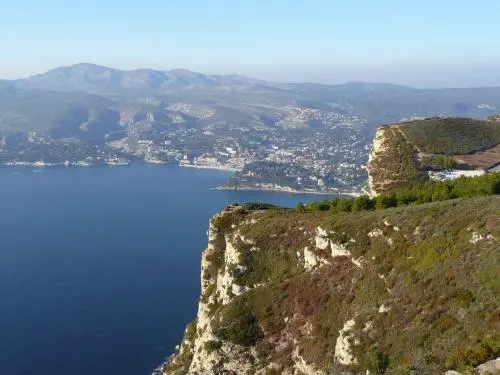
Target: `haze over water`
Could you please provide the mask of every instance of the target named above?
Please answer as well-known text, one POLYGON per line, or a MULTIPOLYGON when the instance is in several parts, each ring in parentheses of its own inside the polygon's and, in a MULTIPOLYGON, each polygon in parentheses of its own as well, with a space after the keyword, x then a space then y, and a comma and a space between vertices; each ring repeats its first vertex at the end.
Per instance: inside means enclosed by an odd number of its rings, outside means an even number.
POLYGON ((206 233, 210 216, 229 203, 255 201, 294 206, 300 201, 305 202, 323 199, 323 196, 259 192, 235 192, 213 191, 208 189, 220 184, 229 176, 228 172, 184 169, 173 166, 134 165, 129 167, 48 169, 36 174, 31 168, 0 168, 0 374, 11 375, 49 374, 53 375, 126 374, 149 374, 179 343, 186 324, 195 317, 199 293, 201 253, 207 242, 206 233))

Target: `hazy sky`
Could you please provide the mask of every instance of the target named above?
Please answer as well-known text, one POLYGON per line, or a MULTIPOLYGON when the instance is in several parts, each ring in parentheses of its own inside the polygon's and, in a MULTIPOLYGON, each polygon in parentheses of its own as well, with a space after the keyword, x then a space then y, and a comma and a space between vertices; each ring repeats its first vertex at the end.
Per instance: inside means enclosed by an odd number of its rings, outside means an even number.
POLYGON ((500 1, 496 0, 362 0, 104 0, 0 0, 0 78, 15 78, 78 62, 89 62, 127 69, 146 67, 163 69, 184 68, 211 73, 227 73, 236 72, 274 80, 340 82, 354 80, 386 81, 423 86, 461 86, 500 85, 500 1))

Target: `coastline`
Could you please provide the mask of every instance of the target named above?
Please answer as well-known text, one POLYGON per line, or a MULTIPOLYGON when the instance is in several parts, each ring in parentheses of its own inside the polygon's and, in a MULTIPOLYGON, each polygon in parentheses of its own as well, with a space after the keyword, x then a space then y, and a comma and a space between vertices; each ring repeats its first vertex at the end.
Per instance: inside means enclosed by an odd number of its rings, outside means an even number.
MULTIPOLYGON (((230 187, 222 185, 210 188, 209 190, 230 191, 263 191, 294 194, 304 194, 330 196, 343 196, 358 197, 363 193, 348 191, 325 191, 303 190, 298 190, 287 187, 263 187, 246 186, 238 187, 230 187)), ((114 162, 102 163, 91 163, 79 162, 67 163, 13 162, 1 163, 0 168, 35 168, 35 171, 41 171, 44 169, 58 168, 107 167, 122 167, 134 164, 130 161, 127 163, 118 163, 114 162)), ((216 170, 237 173, 239 169, 220 166, 206 166, 160 162, 155 162, 145 161, 144 164, 159 165, 176 165, 180 167, 199 169, 216 170)))
POLYGON ((333 191, 327 192, 304 190, 297 190, 289 188, 263 187, 251 187, 247 186, 234 188, 222 186, 218 186, 210 189, 210 190, 229 191, 267 191, 284 193, 297 194, 311 194, 316 195, 339 196, 346 196, 357 197, 361 195, 361 193, 350 192, 344 191, 339 191, 335 192, 333 191))
POLYGON ((66 168, 77 167, 89 167, 104 166, 119 167, 128 166, 132 163, 117 163, 113 162, 99 163, 87 163, 83 162, 67 163, 41 163, 37 162, 33 163, 29 162, 9 162, 0 164, 0 167, 11 168, 25 168, 27 167, 40 169, 49 168, 58 168, 62 167, 66 168))
POLYGON ((221 166, 214 166, 196 165, 190 164, 178 163, 179 167, 191 168, 200 169, 206 169, 219 170, 231 172, 237 172, 241 170, 241 169, 227 167, 221 166))

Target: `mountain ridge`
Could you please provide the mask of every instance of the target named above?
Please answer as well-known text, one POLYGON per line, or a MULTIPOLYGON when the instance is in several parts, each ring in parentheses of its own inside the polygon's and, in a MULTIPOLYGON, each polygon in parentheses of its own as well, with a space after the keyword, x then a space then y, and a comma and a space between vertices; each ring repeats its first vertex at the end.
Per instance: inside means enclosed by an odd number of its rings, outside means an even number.
MULTIPOLYGON (((368 132, 373 132, 378 124, 399 121, 404 118, 427 117, 434 115, 448 115, 484 118, 494 113, 500 106, 500 88, 446 89, 417 89, 405 86, 382 83, 352 82, 336 85, 327 85, 315 83, 281 83, 265 81, 236 74, 220 75, 209 75, 182 69, 176 69, 167 71, 143 68, 132 70, 121 70, 89 63, 82 63, 58 68, 23 79, 0 81, 0 100, 9 99, 5 88, 15 88, 44 97, 49 101, 53 95, 51 91, 67 92, 67 96, 75 96, 74 92, 81 91, 94 95, 102 96, 115 103, 107 107, 122 108, 127 111, 142 102, 158 107, 165 103, 176 101, 192 104, 203 102, 237 104, 244 117, 249 108, 246 104, 266 105, 268 109, 294 106, 334 111, 357 116, 368 121, 368 132)), ((37 125, 35 119, 14 123, 5 123, 0 120, 0 129, 14 129, 19 131, 36 129, 37 125)), ((23 102, 24 113, 14 115, 28 118, 33 106, 23 102)), ((53 100, 46 105, 57 112, 58 102, 53 100)), ((87 106, 86 98, 80 94, 82 106, 87 106)), ((49 123, 39 129, 49 128, 55 124, 49 123)), ((0 109, 0 114, 10 108, 0 109)))

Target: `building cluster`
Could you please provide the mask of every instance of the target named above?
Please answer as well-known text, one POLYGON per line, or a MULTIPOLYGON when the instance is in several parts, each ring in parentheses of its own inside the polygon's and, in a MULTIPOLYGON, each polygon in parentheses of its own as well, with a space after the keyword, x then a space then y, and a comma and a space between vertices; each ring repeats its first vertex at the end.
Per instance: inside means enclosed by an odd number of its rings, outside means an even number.
MULTIPOLYGON (((172 122, 166 127, 143 126, 134 129, 129 127, 126 137, 98 143, 70 140, 54 140, 45 134, 27 133, 15 133, 0 139, 0 163, 75 164, 83 165, 100 164, 123 164, 127 158, 137 158, 149 163, 176 163, 187 167, 223 169, 240 172, 248 165, 258 162, 270 162, 291 167, 281 168, 277 173, 284 178, 293 178, 294 182, 312 181, 318 189, 323 190, 333 186, 360 187, 366 179, 366 173, 363 167, 368 155, 367 140, 363 135, 364 120, 336 112, 290 106, 281 109, 283 116, 271 126, 258 118, 246 121, 222 121, 214 119, 198 127, 172 122)), ((176 103, 175 107, 207 119, 214 114, 204 109, 187 107, 176 103)), ((262 176, 260 183, 267 183, 266 176, 262 176)))

